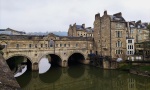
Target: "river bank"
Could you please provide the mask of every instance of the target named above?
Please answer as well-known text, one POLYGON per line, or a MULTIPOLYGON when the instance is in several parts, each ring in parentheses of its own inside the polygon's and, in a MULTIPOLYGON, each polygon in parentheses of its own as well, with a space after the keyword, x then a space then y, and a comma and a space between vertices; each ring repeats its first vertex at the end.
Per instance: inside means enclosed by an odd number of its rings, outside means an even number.
POLYGON ((120 65, 118 69, 120 70, 127 71, 132 74, 143 76, 150 77, 150 65, 148 64, 132 65, 131 63, 120 63, 120 65))

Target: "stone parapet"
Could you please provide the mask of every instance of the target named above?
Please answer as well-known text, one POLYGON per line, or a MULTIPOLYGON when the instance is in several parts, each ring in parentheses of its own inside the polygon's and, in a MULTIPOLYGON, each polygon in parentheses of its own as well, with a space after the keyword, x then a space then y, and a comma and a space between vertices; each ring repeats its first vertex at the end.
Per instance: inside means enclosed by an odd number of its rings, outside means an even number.
POLYGON ((19 90, 20 88, 19 84, 17 83, 16 79, 15 79, 13 74, 9 68, 9 67, 1 54, 0 55, 0 89, 3 90, 19 90))

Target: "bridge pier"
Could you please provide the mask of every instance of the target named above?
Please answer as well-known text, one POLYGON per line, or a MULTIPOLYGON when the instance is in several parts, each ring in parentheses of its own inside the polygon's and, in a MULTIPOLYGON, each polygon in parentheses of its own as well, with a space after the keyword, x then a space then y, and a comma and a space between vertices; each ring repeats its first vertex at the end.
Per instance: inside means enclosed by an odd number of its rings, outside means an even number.
POLYGON ((32 64, 32 71, 36 71, 39 70, 39 67, 37 62, 36 62, 32 64))
POLYGON ((63 59, 62 64, 61 66, 64 67, 68 67, 68 63, 65 59, 64 61, 63 59))

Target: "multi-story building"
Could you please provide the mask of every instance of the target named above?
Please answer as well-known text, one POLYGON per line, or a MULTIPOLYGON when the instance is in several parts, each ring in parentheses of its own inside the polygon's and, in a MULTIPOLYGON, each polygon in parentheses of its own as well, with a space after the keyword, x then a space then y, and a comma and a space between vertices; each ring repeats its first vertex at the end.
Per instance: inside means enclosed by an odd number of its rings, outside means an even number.
POLYGON ((76 25, 76 23, 74 24, 72 25, 74 26, 70 25, 68 31, 68 36, 73 37, 93 37, 93 29, 90 27, 85 27, 85 24, 80 25, 76 25))
POLYGON ((135 42, 133 43, 127 43, 127 53, 128 57, 130 55, 135 55, 130 57, 132 57, 132 61, 133 60, 134 60, 133 58, 136 58, 134 59, 139 60, 139 56, 141 58, 143 58, 143 60, 147 58, 144 58, 149 56, 149 47, 148 49, 149 45, 149 31, 147 27, 148 27, 148 23, 142 23, 140 19, 139 21, 135 22, 136 21, 132 21, 128 22, 128 38, 133 38, 131 39, 135 42))
POLYGON ((142 23, 141 20, 137 21, 138 22, 133 21, 129 22, 129 37, 134 38, 135 39, 135 43, 138 43, 146 41, 149 39, 149 30, 147 29, 148 23, 142 23))
POLYGON ((103 56, 109 56, 113 59, 116 60, 116 58, 120 58, 124 59, 125 58, 126 50, 126 36, 127 28, 127 24, 125 20, 122 15, 122 13, 118 13, 113 15, 108 15, 106 10, 105 12, 104 10, 104 14, 101 18, 99 13, 95 15, 94 28, 94 34, 93 32, 94 38, 94 47, 95 52, 103 56))

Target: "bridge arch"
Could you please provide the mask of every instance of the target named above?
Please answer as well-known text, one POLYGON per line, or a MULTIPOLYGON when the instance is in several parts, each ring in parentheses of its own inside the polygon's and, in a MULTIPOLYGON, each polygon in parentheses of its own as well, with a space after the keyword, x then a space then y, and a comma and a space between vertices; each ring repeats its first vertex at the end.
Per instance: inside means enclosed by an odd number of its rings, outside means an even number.
POLYGON ((61 65, 62 61, 62 57, 60 55, 52 53, 48 53, 41 55, 38 60, 38 64, 44 56, 49 55, 50 55, 50 59, 52 59, 48 61, 50 62, 51 62, 51 63, 56 61, 58 65, 62 66, 61 65), (57 59, 58 60, 53 60, 53 59, 57 59))
POLYGON ((73 52, 69 54, 67 60, 68 60, 70 56, 76 53, 83 55, 83 56, 85 60, 85 56, 84 53, 80 52, 73 52))
POLYGON ((29 56, 22 54, 14 54, 7 57, 4 57, 10 68, 13 68, 11 69, 12 71, 15 67, 16 69, 16 65, 27 65, 27 70, 32 70, 33 68, 32 69, 33 64, 32 66, 33 62, 32 60, 29 56), (13 58, 17 57, 20 58, 18 57, 23 57, 23 61, 20 61, 19 59, 19 61, 15 59, 14 61, 10 59, 12 58, 15 57, 13 58), (25 63, 24 61, 25 59, 25 63), (24 59, 24 57, 25 57, 25 58, 24 59), (8 60, 9 60, 9 61, 8 62, 8 60), (14 62, 14 63, 13 64, 13 62, 14 62))
POLYGON ((74 62, 74 64, 79 62, 82 63, 83 63, 85 59, 86 59, 84 54, 81 52, 74 52, 70 54, 67 59, 68 63, 69 66, 72 62, 72 65, 74 62))
POLYGON ((32 59, 28 56, 23 54, 15 54, 10 56, 9 56, 5 58, 6 61, 11 58, 17 56, 21 56, 25 57, 32 63, 33 63, 32 59))

